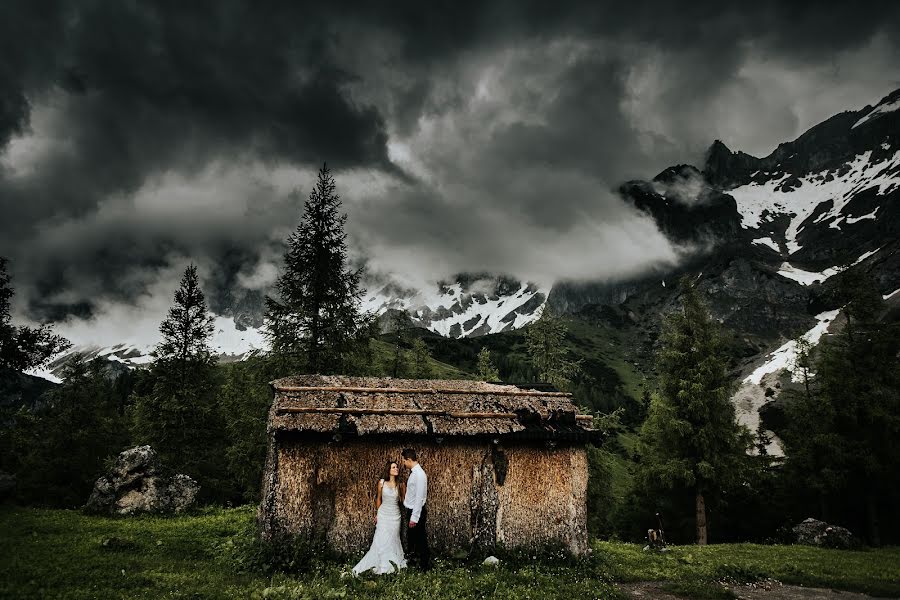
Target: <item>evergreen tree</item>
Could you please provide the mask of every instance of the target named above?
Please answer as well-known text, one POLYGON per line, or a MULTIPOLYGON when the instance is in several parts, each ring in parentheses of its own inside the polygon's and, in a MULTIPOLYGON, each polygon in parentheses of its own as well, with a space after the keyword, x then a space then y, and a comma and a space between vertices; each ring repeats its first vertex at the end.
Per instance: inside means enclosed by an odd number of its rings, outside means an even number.
POLYGON ((540 318, 528 326, 525 332, 526 344, 530 358, 540 380, 548 382, 560 389, 568 389, 572 382, 572 378, 581 372, 581 358, 577 361, 572 361, 567 358, 567 353, 564 343, 567 329, 562 319, 552 313, 550 307, 545 305, 540 318))
POLYGON ((411 325, 411 320, 408 314, 403 310, 395 310, 390 317, 391 334, 394 342, 393 347, 393 356, 391 364, 391 376, 395 378, 405 376, 409 370, 409 365, 407 353, 404 349, 406 341, 406 331, 411 325))
POLYGON ((53 356, 71 347, 71 343, 63 337, 53 334, 49 324, 36 328, 24 326, 16 326, 11 323, 11 311, 10 302, 14 292, 7 269, 7 259, 0 256, 0 369, 9 369, 17 371, 24 371, 32 368, 44 366, 53 356))
POLYGON ((821 518, 837 518, 846 523, 856 522, 856 515, 864 515, 862 526, 871 545, 881 544, 882 516, 893 529, 900 527, 900 513, 896 508, 900 495, 895 475, 900 469, 900 446, 896 441, 900 436, 900 369, 897 358, 900 347, 900 324, 891 320, 874 282, 858 269, 842 273, 839 289, 844 301, 845 324, 840 333, 823 338, 814 361, 814 378, 807 375, 803 391, 786 394, 787 427, 782 435, 788 460, 786 466, 790 476, 815 495, 821 518))
POLYGON ((186 269, 179 287, 174 296, 174 304, 169 309, 167 318, 159 325, 163 340, 157 345, 156 354, 157 361, 175 361, 182 369, 179 374, 187 375, 191 363, 207 363, 211 361, 211 350, 209 346, 209 339, 214 331, 213 318, 208 312, 204 296, 200 288, 196 267, 192 263, 186 269))
POLYGON ((430 378, 432 374, 431 359, 431 355, 428 346, 420 337, 413 341, 412 348, 412 357, 413 377, 417 379, 425 379, 430 378))
POLYGON ((44 394, 42 404, 33 413, 23 406, 15 416, 12 430, 13 446, 10 453, 17 478, 17 496, 21 502, 61 507, 76 507, 85 503, 97 478, 104 469, 104 461, 117 455, 129 442, 128 430, 123 417, 118 412, 119 399, 114 381, 101 358, 87 362, 77 353, 66 364, 63 375, 64 382, 44 394))
POLYGON ((156 358, 146 381, 140 385, 134 400, 133 427, 138 442, 151 444, 165 465, 199 479, 204 497, 221 492, 223 471, 221 456, 223 444, 223 429, 217 405, 218 377, 215 361, 208 342, 213 332, 213 317, 208 313, 204 297, 200 289, 196 267, 192 264, 186 270, 174 298, 174 303, 160 327, 162 338, 155 351, 156 358))
POLYGON ((357 334, 357 340, 347 357, 344 370, 347 375, 364 376, 379 376, 383 374, 379 368, 376 349, 378 344, 376 339, 380 332, 380 327, 377 315, 371 312, 360 314, 360 324, 357 334))
POLYGON ((704 546, 708 539, 707 514, 707 498, 738 482, 748 464, 746 452, 752 443, 752 436, 746 428, 737 424, 731 399, 733 384, 727 373, 727 363, 718 324, 710 318, 707 308, 686 277, 680 285, 683 309, 672 314, 665 320, 658 357, 659 393, 652 398, 648 416, 641 431, 642 453, 641 474, 648 488, 656 486, 670 489, 683 486, 691 490, 694 498, 696 542, 704 546))
POLYGON ((621 407, 609 413, 594 415, 593 427, 602 432, 608 441, 601 447, 587 446, 586 451, 588 462, 589 482, 587 492, 587 525, 589 533, 593 536, 613 534, 613 515, 621 503, 621 499, 616 496, 613 491, 614 468, 617 458, 609 447, 621 447, 618 435, 624 431, 621 420, 625 410, 621 407))
POLYGON ((285 270, 275 283, 278 298, 266 296, 266 333, 271 343, 272 352, 281 359, 287 369, 318 373, 338 373, 345 369, 348 356, 357 344, 362 325, 359 304, 361 293, 359 286, 360 272, 348 269, 345 226, 347 214, 339 214, 340 202, 335 183, 327 167, 323 166, 319 172, 317 182, 305 204, 304 214, 296 230, 288 239, 288 247, 284 256, 285 270))
POLYGON ((492 362, 490 350, 486 347, 482 347, 478 354, 477 368, 477 372, 480 379, 488 382, 499 381, 500 377, 499 372, 492 362))
POLYGON ((258 502, 267 445, 266 429, 268 412, 272 398, 268 382, 277 377, 275 365, 265 357, 252 357, 244 361, 225 366, 225 380, 220 392, 220 403, 225 431, 226 443, 224 457, 239 500, 243 502, 258 502))

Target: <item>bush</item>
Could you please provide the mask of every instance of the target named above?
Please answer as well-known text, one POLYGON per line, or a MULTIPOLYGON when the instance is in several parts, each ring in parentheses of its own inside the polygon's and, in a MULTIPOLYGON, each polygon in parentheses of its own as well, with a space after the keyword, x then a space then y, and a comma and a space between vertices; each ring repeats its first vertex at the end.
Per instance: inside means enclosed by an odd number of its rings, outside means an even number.
POLYGON ((235 567, 245 572, 270 574, 278 572, 287 573, 304 572, 317 569, 325 561, 337 558, 327 548, 323 541, 315 542, 288 535, 282 535, 267 541, 259 538, 254 523, 246 527, 233 539, 231 544, 226 543, 228 552, 235 567))

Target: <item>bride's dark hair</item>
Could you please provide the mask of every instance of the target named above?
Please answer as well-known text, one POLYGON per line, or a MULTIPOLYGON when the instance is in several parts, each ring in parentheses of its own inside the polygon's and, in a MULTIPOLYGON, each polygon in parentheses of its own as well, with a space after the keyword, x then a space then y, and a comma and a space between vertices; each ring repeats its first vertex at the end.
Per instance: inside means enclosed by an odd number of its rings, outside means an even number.
POLYGON ((397 465, 398 469, 398 473, 395 477, 395 483, 397 486, 399 492, 399 487, 401 483, 401 478, 399 474, 399 463, 396 461, 389 460, 386 464, 385 468, 383 472, 382 478, 385 482, 389 482, 391 474, 390 473, 392 465, 397 465))

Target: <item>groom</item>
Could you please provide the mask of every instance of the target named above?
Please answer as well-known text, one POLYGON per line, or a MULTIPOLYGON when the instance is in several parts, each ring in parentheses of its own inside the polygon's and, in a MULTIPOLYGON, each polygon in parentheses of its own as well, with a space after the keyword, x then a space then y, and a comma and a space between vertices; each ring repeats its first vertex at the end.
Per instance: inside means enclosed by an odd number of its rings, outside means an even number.
POLYGON ((404 522, 407 526, 408 558, 409 562, 427 572, 430 568, 430 553, 427 541, 427 509, 426 505, 427 495, 427 476, 417 461, 417 455, 415 450, 407 448, 402 451, 403 463, 406 469, 410 471, 404 502, 404 522))

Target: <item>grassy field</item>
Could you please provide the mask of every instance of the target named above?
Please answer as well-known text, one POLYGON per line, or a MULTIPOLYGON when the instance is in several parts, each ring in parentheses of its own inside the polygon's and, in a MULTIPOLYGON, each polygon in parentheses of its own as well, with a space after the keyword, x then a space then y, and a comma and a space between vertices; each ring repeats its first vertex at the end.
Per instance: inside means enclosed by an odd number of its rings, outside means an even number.
POLYGON ((704 547, 692 546, 680 546, 667 553, 644 553, 640 545, 597 541, 594 545, 594 561, 598 570, 603 570, 613 581, 667 581, 680 585, 701 584, 724 580, 745 583, 771 578, 783 583, 861 592, 877 596, 900 597, 900 546, 875 550, 843 551, 795 545, 719 544, 704 547))
POLYGON ((771 577, 787 583, 865 592, 885 596, 900 596, 900 548, 849 552, 790 546, 728 545, 678 547, 665 554, 642 552, 640 545, 597 541, 591 557, 578 561, 524 557, 506 561, 497 569, 486 568, 473 560, 439 560, 435 569, 427 575, 411 572, 377 578, 342 578, 353 562, 316 560, 286 573, 269 571, 261 561, 250 534, 254 508, 205 509, 189 516, 118 519, 85 516, 76 511, 3 507, 0 512, 0 598, 390 598, 394 600, 436 598, 620 598, 615 582, 668 581, 668 589, 697 597, 730 597, 716 582, 720 580, 747 581, 771 577))

